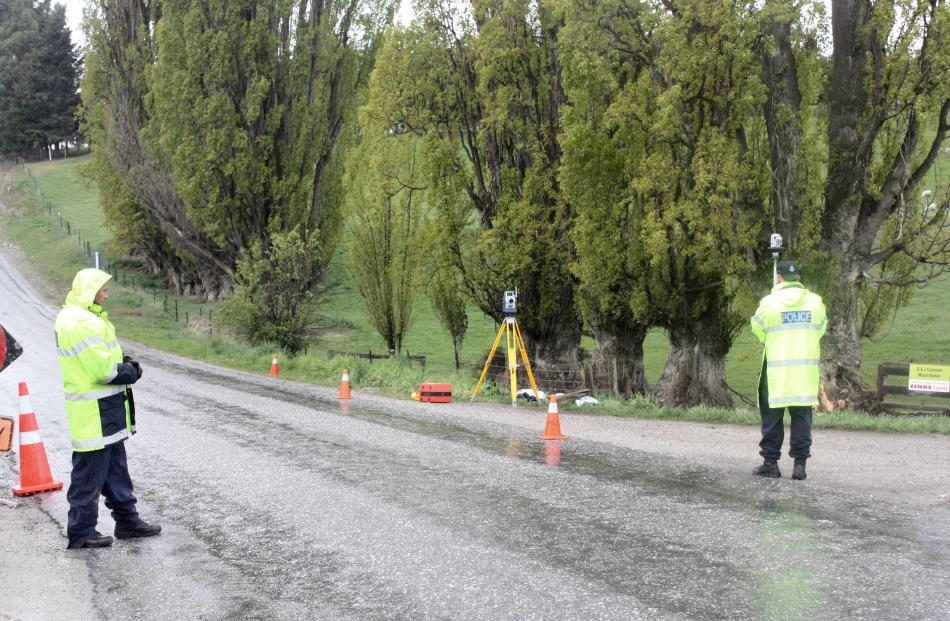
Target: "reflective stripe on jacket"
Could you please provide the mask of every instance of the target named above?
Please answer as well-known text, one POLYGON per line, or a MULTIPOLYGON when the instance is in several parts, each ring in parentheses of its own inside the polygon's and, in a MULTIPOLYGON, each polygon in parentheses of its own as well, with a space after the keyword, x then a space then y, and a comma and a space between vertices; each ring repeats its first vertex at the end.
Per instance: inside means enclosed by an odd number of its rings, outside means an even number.
POLYGON ((138 377, 133 367, 123 361, 122 350, 117 340, 114 327, 101 307, 93 302, 97 292, 112 276, 96 269, 84 269, 77 274, 64 306, 57 317, 54 328, 66 402, 66 409, 73 449, 80 452, 98 450, 110 444, 126 439, 133 430, 129 420, 125 394, 126 385, 134 383, 138 377))
POLYGON ((821 297, 808 291, 798 281, 788 281, 775 286, 770 294, 763 299, 751 321, 752 330, 761 343, 765 344, 764 357, 767 371, 769 408, 783 408, 789 406, 809 406, 818 404, 820 365, 820 340, 827 328, 826 310, 821 297))

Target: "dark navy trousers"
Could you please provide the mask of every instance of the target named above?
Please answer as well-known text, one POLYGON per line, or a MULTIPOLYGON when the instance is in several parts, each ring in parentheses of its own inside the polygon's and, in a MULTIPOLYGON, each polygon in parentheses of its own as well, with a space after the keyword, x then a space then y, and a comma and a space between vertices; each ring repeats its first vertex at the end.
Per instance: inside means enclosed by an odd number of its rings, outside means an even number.
POLYGON ((68 543, 80 545, 94 533, 98 518, 98 504, 100 494, 104 496, 106 506, 110 509, 117 528, 130 529, 142 523, 138 515, 133 488, 129 473, 124 442, 117 442, 100 450, 84 452, 73 452, 71 480, 67 495, 69 506, 67 528, 68 543))
MULTIPOLYGON (((760 454, 764 459, 778 461, 781 455, 781 450, 784 438, 784 413, 786 408, 768 408, 769 401, 767 371, 767 365, 764 360, 758 389, 759 395, 759 406, 762 423, 762 439, 760 443, 760 454)), ((806 459, 810 457, 810 449, 812 442, 812 406, 788 406, 788 410, 791 417, 791 431, 789 456, 795 459, 806 459)))

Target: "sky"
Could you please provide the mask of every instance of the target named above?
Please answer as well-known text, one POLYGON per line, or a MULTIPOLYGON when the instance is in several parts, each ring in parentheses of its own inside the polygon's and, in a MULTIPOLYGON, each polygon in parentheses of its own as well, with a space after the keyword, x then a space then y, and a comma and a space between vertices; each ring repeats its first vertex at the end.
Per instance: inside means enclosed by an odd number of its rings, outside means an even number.
MULTIPOLYGON (((85 42, 81 28, 83 7, 86 0, 54 0, 54 4, 63 4, 66 8, 66 14, 67 24, 71 31, 73 43, 82 46, 85 42)), ((397 16, 397 20, 401 23, 408 23, 411 16, 411 0, 402 0, 400 11, 397 16)))
POLYGON ((71 31, 73 44, 83 45, 85 41, 81 31, 82 11, 84 0, 54 0, 54 4, 63 4, 66 8, 66 16, 67 24, 71 31))
MULTIPOLYGON (((86 0, 54 0, 54 3, 63 4, 66 8, 66 13, 67 23, 72 33, 72 39, 74 44, 83 45, 85 41, 81 31, 82 11, 86 0)), ((407 23, 411 17, 411 0, 402 0, 401 7, 396 19, 401 23, 407 23)), ((825 0, 828 15, 830 16, 831 12, 831 0, 825 0)))

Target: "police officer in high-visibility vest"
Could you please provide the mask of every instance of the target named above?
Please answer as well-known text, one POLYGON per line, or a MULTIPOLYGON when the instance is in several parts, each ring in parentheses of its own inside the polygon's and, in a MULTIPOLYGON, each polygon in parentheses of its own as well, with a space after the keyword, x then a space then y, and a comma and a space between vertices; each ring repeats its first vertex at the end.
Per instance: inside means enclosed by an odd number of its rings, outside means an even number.
POLYGON ((68 421, 73 450, 71 481, 67 494, 69 505, 67 525, 68 549, 110 546, 114 539, 97 531, 99 495, 103 495, 115 521, 115 537, 120 538, 147 537, 159 534, 161 526, 148 524, 139 517, 128 468, 124 442, 134 431, 134 409, 130 410, 126 389, 143 376, 140 365, 122 353, 114 328, 102 306, 108 296, 110 275, 97 269, 83 269, 75 276, 71 290, 55 322, 56 342, 62 375, 68 421))
POLYGON ((812 407, 818 404, 820 360, 820 340, 826 331, 827 321, 826 310, 821 297, 807 290, 800 282, 799 266, 794 261, 784 260, 776 264, 776 283, 769 295, 763 298, 751 322, 752 331, 765 346, 758 392, 758 400, 762 423, 762 439, 760 443, 760 454, 765 462, 753 470, 753 474, 778 479, 781 475, 778 465, 784 436, 783 418, 786 407, 791 415, 790 455, 794 460, 792 479, 801 480, 806 478, 806 460, 810 457, 812 417, 812 407))

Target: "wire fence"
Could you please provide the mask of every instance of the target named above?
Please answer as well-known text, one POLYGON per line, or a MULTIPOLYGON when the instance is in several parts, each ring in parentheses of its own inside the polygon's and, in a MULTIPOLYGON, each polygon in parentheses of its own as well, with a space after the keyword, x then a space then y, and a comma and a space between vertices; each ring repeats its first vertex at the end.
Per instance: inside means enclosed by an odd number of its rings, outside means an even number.
POLYGON ((328 359, 332 359, 337 356, 348 356, 363 359, 368 359, 372 365, 372 360, 388 360, 394 358, 405 359, 420 364, 421 368, 425 370, 426 360, 426 356, 422 355, 411 355, 407 349, 405 355, 401 355, 393 353, 374 353, 371 349, 366 352, 353 352, 332 350, 328 350, 327 355, 328 359))
POLYGON ((61 229, 65 231, 67 237, 76 237, 80 250, 85 255, 88 265, 102 269, 106 269, 106 253, 101 249, 95 248, 84 234, 71 223, 69 219, 56 209, 50 200, 44 196, 42 188, 39 184, 30 167, 25 166, 28 180, 41 205, 51 217, 55 218, 61 229))
POLYGON ((214 316, 211 310, 205 311, 202 305, 189 303, 182 297, 169 294, 157 287, 148 285, 145 281, 149 279, 144 274, 133 274, 121 269, 118 261, 111 265, 104 250, 93 246, 86 235, 71 223, 44 194, 42 188, 29 166, 24 165, 28 180, 42 207, 59 225, 68 237, 76 236, 80 249, 90 266, 109 271, 113 276, 113 282, 120 286, 136 292, 142 296, 142 312, 153 313, 165 319, 180 323, 197 332, 214 336, 214 316), (151 306, 147 305, 150 296, 151 306))
MULTIPOLYGON (((588 360, 576 365, 564 364, 546 364, 542 366, 532 366, 532 373, 539 389, 549 393, 557 392, 568 393, 590 392, 615 396, 621 395, 621 385, 617 358, 607 358, 604 362, 598 363, 588 360)), ((497 356, 488 367, 487 380, 503 390, 507 390, 510 382, 508 367, 497 356)), ((526 368, 519 363, 516 376, 519 388, 531 388, 526 368)), ((485 367, 482 366, 467 368, 479 375, 485 367)))

